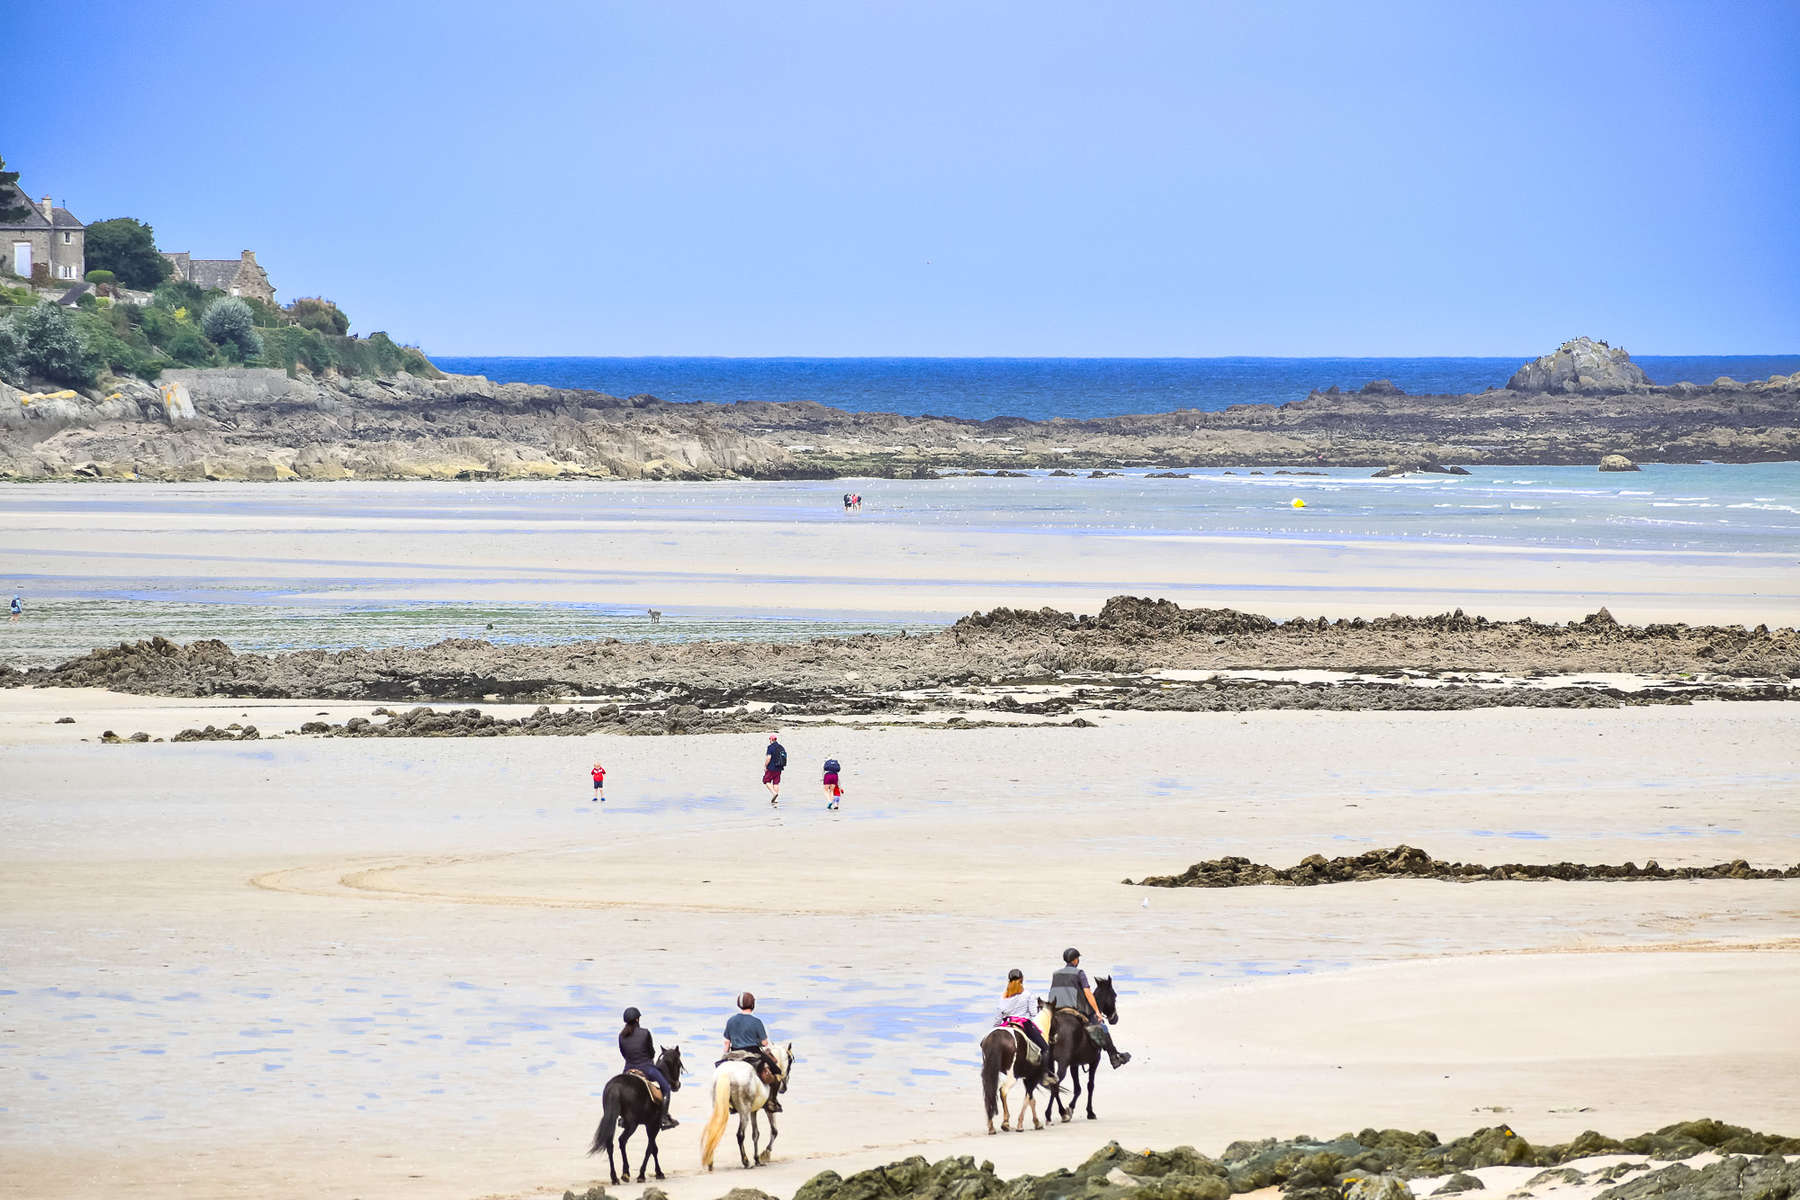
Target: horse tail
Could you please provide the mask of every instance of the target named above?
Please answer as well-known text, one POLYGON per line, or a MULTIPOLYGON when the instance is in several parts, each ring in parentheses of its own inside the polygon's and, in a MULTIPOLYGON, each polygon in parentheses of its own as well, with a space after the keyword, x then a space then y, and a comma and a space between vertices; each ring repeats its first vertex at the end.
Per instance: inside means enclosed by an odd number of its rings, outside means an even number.
POLYGON ((715 1076, 713 1086, 713 1111, 703 1133, 701 1159, 703 1167, 708 1170, 712 1170, 715 1150, 724 1133, 731 1109, 731 1080, 728 1074, 722 1071, 715 1076))
POLYGON ((993 1043, 991 1034, 982 1042, 983 1058, 981 1078, 986 1117, 990 1122, 998 1111, 998 1082, 1001 1071, 1000 1060, 1000 1047, 993 1043))
POLYGON ((592 1144, 587 1154, 592 1155, 612 1144, 615 1130, 619 1115, 619 1101, 610 1085, 603 1094, 603 1116, 596 1130, 592 1144))

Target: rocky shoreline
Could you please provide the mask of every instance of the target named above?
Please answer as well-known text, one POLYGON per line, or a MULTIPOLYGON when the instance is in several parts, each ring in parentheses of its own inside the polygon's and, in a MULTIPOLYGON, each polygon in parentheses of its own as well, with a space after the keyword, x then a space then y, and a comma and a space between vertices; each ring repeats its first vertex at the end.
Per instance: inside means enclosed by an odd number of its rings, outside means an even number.
POLYGON ((1371 467, 1395 471, 1445 469, 1445 464, 1597 464, 1610 455, 1665 462, 1800 460, 1800 376, 1656 387, 1619 351, 1579 338, 1520 370, 1504 389, 1462 396, 1411 396, 1380 380, 1351 392, 1326 387, 1301 401, 1085 420, 962 419, 848 412, 810 403, 687 404, 465 377, 354 379, 254 368, 167 371, 160 386, 129 379, 89 392, 28 393, 0 384, 0 480, 656 479, 933 478, 941 471, 1046 469, 1088 472, 1109 467, 1371 467))
POLYGON ((458 638, 416 648, 239 654, 217 640, 178 645, 160 638, 99 650, 53 667, 0 670, 0 687, 95 687, 144 695, 403 702, 590 702, 588 710, 513 720, 397 714, 384 725, 312 731, 342 736, 423 735, 455 726, 455 737, 515 733, 698 732, 759 726, 782 716, 822 719, 930 717, 946 721, 1064 717, 1091 710, 1220 712, 1270 708, 1413 711, 1506 707, 1613 707, 1632 704, 1686 704, 1698 699, 1793 700, 1800 675, 1800 630, 1671 624, 1622 626, 1603 610, 1569 624, 1491 621, 1457 612, 1438 617, 1285 621, 1228 609, 1185 609, 1168 601, 1115 596, 1095 615, 1004 609, 970 615, 938 633, 866 635, 783 642, 703 641, 670 644, 606 640, 553 645, 502 645, 458 638), (1330 679, 1235 677, 1233 672, 1323 671, 1343 673, 1330 679), (1589 673, 1642 676, 1629 690, 1589 673))
POLYGON ((1701 867, 1663 868, 1653 859, 1641 867, 1631 862, 1617 865, 1509 863, 1495 866, 1437 860, 1419 848, 1404 845, 1329 859, 1315 853, 1291 868, 1276 868, 1235 855, 1195 863, 1179 874, 1148 876, 1134 882, 1136 886, 1222 888, 1256 886, 1311 886, 1401 878, 1418 878, 1460 882, 1525 880, 1594 881, 1651 881, 1705 879, 1800 879, 1800 863, 1788 868, 1756 868, 1741 860, 1701 867))
MULTIPOLYGON (((1284 1200, 1411 1200, 1416 1195, 1447 1195, 1486 1188, 1471 1172, 1493 1167, 1541 1168, 1526 1188, 1582 1187, 1597 1200, 1776 1200, 1800 1189, 1800 1157, 1800 1138, 1780 1137, 1703 1118, 1620 1140, 1589 1130, 1567 1143, 1535 1146, 1506 1125, 1488 1127, 1446 1143, 1429 1131, 1366 1129, 1327 1140, 1305 1137, 1234 1142, 1214 1159, 1186 1145, 1169 1150, 1129 1150, 1112 1141, 1072 1169, 1002 1178, 991 1164, 964 1155, 932 1163, 919 1155, 845 1176, 827 1169, 800 1186, 792 1200, 1226 1200, 1231 1196, 1277 1187, 1284 1200), (1636 1157, 1581 1171, 1563 1165, 1613 1155, 1636 1157), (1710 1153, 1723 1157, 1698 1169, 1681 1161, 1710 1153), (1442 1181, 1415 1192, 1411 1181, 1442 1181)), ((595 1186, 582 1193, 565 1191, 563 1200, 613 1200, 604 1188, 595 1186)), ((775 1200, 766 1193, 742 1186, 729 1192, 725 1200, 775 1200)), ((644 1200, 666 1200, 665 1192, 653 1187, 643 1190, 644 1200)))

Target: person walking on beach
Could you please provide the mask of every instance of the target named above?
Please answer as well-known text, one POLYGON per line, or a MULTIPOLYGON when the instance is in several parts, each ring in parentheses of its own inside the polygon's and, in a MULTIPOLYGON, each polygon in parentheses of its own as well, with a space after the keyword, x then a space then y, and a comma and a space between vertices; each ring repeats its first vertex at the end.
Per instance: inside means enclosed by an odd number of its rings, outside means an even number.
POLYGON ((1130 1062, 1131 1054, 1117 1050, 1106 1022, 1106 1018, 1094 996, 1089 979, 1080 966, 1080 951, 1071 947, 1063 953, 1064 966, 1053 974, 1049 996, 1056 1007, 1075 1009, 1087 1023, 1087 1032, 1097 1046, 1108 1054, 1111 1065, 1115 1070, 1130 1062))
POLYGON ((822 782, 825 794, 828 801, 827 807, 830 811, 839 809, 843 790, 840 785, 840 763, 834 758, 828 758, 823 765, 823 775, 822 782))
POLYGON ((656 1055, 653 1035, 640 1025, 641 1011, 634 1006, 625 1009, 623 1015, 624 1026, 618 1036, 618 1044, 627 1072, 637 1071, 658 1085, 662 1093, 661 1121, 660 1128, 664 1130, 676 1127, 679 1123, 669 1113, 673 1090, 670 1082, 655 1064, 656 1055))
POLYGON ((591 774, 593 786, 593 793, 592 800, 598 802, 604 802, 605 798, 603 790, 604 786, 605 769, 601 763, 596 760, 591 769, 591 774))
POLYGON ((20 620, 22 615, 22 598, 20 594, 15 593, 10 602, 10 609, 9 622, 15 622, 20 620))
POLYGON ((752 993, 742 992, 735 998, 739 1011, 727 1020, 724 1030, 724 1055, 719 1062, 736 1059, 750 1062, 758 1071, 769 1090, 770 1095, 764 1106, 767 1111, 781 1112, 778 1098, 781 1080, 780 1063, 762 1020, 754 1015, 756 999, 752 993))
POLYGON ((779 742, 777 734, 771 733, 769 737, 769 743, 765 756, 764 769, 762 782, 771 795, 771 804, 776 804, 778 800, 782 773, 787 763, 787 751, 779 742))

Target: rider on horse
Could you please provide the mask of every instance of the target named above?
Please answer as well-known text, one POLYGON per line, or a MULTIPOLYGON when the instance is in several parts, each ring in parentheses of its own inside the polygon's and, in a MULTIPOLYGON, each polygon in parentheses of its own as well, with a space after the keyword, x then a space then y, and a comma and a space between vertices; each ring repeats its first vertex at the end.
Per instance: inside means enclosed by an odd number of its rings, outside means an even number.
POLYGON ((655 1064, 655 1048, 652 1033, 640 1026, 641 1012, 634 1005, 623 1012, 624 1027, 619 1034, 618 1045, 625 1062, 625 1072, 638 1072, 661 1088, 662 1097, 660 1129, 675 1128, 679 1123, 669 1113, 672 1091, 671 1083, 655 1064))
POLYGON ((1053 974, 1050 990, 1050 998, 1057 1008, 1072 1008, 1083 1018, 1088 1034, 1097 1046, 1108 1054, 1111 1066, 1116 1069, 1128 1064, 1132 1055, 1116 1049, 1109 1029, 1094 997, 1088 977, 1080 967, 1080 951, 1071 947, 1063 953, 1064 966, 1053 974))
POLYGON ((762 1076, 770 1094, 763 1107, 768 1112, 782 1112, 778 1097, 781 1067, 762 1021, 754 1015, 755 996, 745 991, 737 996, 739 1012, 728 1019, 724 1029, 725 1055, 719 1062, 735 1059, 751 1062, 762 1076))
POLYGON ((1041 1054, 1048 1054, 1049 1048, 1043 1033, 1036 1021, 1036 998, 1024 995, 1023 972, 1016 968, 1009 972, 1007 985, 1002 1004, 995 1021, 996 1026, 1016 1029, 1025 1035, 1036 1047, 1041 1054))

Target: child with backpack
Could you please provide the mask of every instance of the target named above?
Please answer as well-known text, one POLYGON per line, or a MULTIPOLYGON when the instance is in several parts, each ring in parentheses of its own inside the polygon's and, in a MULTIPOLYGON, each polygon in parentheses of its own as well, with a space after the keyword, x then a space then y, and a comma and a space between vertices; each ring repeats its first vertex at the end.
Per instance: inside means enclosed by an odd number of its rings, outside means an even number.
POLYGON ((836 758, 830 758, 825 761, 823 769, 823 788, 828 800, 827 810, 839 810, 843 793, 840 783, 841 766, 836 758))

